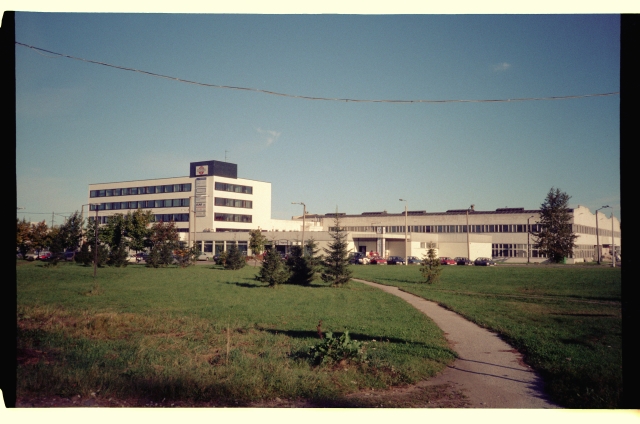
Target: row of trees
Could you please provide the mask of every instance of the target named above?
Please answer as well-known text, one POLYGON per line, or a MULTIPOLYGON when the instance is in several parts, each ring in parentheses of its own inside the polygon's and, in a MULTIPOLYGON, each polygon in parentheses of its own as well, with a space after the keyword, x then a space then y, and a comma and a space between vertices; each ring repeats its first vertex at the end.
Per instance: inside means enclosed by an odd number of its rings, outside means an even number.
POLYGON ((78 250, 83 236, 85 240, 78 256, 78 260, 87 264, 93 262, 97 234, 98 258, 98 265, 107 264, 126 267, 129 249, 137 252, 149 249, 150 253, 147 264, 154 267, 165 266, 176 260, 182 267, 194 263, 197 253, 194 248, 189 249, 180 246, 178 232, 173 222, 153 222, 154 217, 151 211, 137 210, 126 214, 117 214, 110 216, 106 225, 99 225, 96 220, 89 219, 83 232, 83 219, 77 211, 73 214, 60 226, 48 228, 45 222, 30 224, 25 219, 17 220, 17 246, 23 255, 30 250, 42 250, 47 248, 53 253, 61 253, 67 250, 78 250))
MULTIPOLYGON (((323 249, 326 255, 320 255, 317 243, 313 238, 306 241, 304 248, 300 246, 292 246, 290 255, 284 263, 275 247, 268 249, 263 258, 262 267, 256 276, 256 280, 268 283, 271 288, 281 284, 310 285, 319 275, 322 280, 336 287, 346 285, 352 276, 349 267, 347 235, 336 214, 334 229, 329 233, 332 239, 327 248, 323 249)), ((260 230, 253 230, 250 234, 250 240, 249 244, 254 252, 261 252, 267 240, 260 230)))

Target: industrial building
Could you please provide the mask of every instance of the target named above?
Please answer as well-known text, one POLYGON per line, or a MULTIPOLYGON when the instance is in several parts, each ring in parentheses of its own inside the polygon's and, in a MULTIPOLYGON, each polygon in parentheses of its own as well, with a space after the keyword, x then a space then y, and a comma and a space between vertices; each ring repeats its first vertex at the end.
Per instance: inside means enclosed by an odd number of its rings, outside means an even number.
MULTIPOLYGON (((226 250, 232 242, 249 255, 253 254, 248 247, 249 231, 258 228, 264 231, 270 245, 285 253, 294 245, 312 237, 322 248, 331 241, 330 232, 335 225, 336 213, 296 215, 290 220, 276 220, 271 218, 271 183, 238 178, 236 164, 212 160, 190 163, 189 176, 157 179, 93 184, 89 186, 90 215, 104 224, 109 216, 138 209, 151 210, 157 221, 175 221, 182 240, 190 244, 196 243, 207 257, 226 250)), ((529 233, 539 230, 539 210, 526 210, 522 208, 503 208, 492 211, 477 210, 473 206, 468 209, 440 212, 414 211, 391 213, 386 211, 361 213, 357 215, 338 213, 339 224, 346 229, 350 250, 361 252, 378 252, 383 256, 423 256, 432 242, 441 256, 478 258, 491 257, 498 262, 542 262, 546 260, 534 247, 534 237, 529 233)), ((573 231, 577 236, 576 247, 568 262, 592 261, 596 256, 596 245, 600 246, 602 258, 610 260, 612 244, 619 255, 621 251, 620 222, 614 217, 609 218, 599 211, 596 217, 587 207, 579 206, 571 210, 573 231)))

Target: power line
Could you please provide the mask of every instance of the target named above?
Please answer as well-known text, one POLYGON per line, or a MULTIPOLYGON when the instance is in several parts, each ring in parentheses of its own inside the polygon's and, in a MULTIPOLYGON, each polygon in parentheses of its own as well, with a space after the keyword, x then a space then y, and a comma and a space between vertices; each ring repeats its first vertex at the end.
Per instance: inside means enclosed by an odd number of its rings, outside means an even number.
POLYGON ((222 85, 203 83, 132 68, 110 64, 103 62, 80 58, 64 54, 51 51, 22 43, 16 41, 15 44, 23 46, 32 49, 37 52, 40 51, 67 58, 128 71, 136 72, 155 77, 173 80, 179 82, 213 88, 236 90, 255 92, 284 97, 308 100, 332 101, 362 103, 395 103, 399 104, 416 103, 490 103, 553 100, 577 99, 579 98, 611 96, 619 94, 619 91, 613 92, 566 96, 537 97, 504 99, 457 99, 441 100, 425 99, 403 100, 379 99, 363 99, 341 98, 320 97, 297 95, 283 93, 261 89, 254 88, 222 85))

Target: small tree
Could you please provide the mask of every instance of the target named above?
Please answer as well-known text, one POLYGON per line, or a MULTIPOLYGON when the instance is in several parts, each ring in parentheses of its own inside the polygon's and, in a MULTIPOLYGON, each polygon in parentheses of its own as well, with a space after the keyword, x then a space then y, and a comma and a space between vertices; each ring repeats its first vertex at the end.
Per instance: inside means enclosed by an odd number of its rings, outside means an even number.
POLYGON ((17 225, 17 232, 16 236, 17 247, 23 257, 27 254, 31 246, 30 231, 31 224, 24 219, 20 220, 16 217, 17 225))
POLYGON ((288 283, 300 285, 310 285, 315 278, 316 270, 310 257, 302 254, 302 248, 299 246, 292 246, 290 255, 286 262, 290 275, 288 283))
POLYGON ((340 225, 337 211, 336 211, 334 227, 330 228, 330 235, 333 240, 324 251, 327 255, 323 261, 324 270, 321 275, 322 280, 329 283, 335 287, 341 286, 349 282, 351 275, 351 271, 349 267, 347 244, 346 239, 347 235, 345 230, 340 225))
POLYGON ((249 247, 251 250, 254 257, 254 265, 257 265, 257 260, 256 256, 260 254, 264 251, 264 247, 268 239, 263 235, 262 231, 258 228, 249 232, 249 247))
POLYGON ((547 195, 545 202, 541 204, 540 213, 541 232, 531 232, 534 237, 535 246, 540 252, 548 257, 552 262, 561 262, 565 257, 569 257, 575 247, 575 242, 577 235, 573 233, 571 223, 571 214, 568 207, 568 202, 571 197, 566 193, 552 187, 547 195))
POLYGON ((441 264, 436 252, 434 243, 429 242, 428 246, 428 250, 423 258, 422 263, 420 270, 424 278, 426 283, 431 284, 438 283, 442 269, 441 264))
POLYGON ((224 265, 225 269, 237 270, 243 268, 246 264, 245 256, 243 254, 237 247, 236 243, 232 243, 227 253, 226 261, 224 265))
POLYGON ((120 244, 110 250, 107 261, 107 265, 112 265, 116 267, 126 267, 128 264, 128 255, 127 248, 123 240, 121 238, 120 244))
POLYGON ((86 243, 84 243, 81 248, 79 254, 78 252, 75 256, 75 260, 77 263, 81 263, 85 266, 89 266, 93 261, 93 257, 90 251, 89 250, 89 245, 86 243))
POLYGON ((289 277, 289 273, 282 260, 280 255, 276 249, 274 247, 268 249, 263 259, 263 262, 259 272, 255 277, 256 280, 268 283, 269 287, 276 287, 277 285, 285 283, 289 277))
POLYGON ((151 238, 152 248, 150 254, 151 266, 156 267, 159 265, 166 266, 173 262, 173 250, 178 247, 178 234, 174 222, 165 223, 161 221, 155 223, 151 229, 151 238))

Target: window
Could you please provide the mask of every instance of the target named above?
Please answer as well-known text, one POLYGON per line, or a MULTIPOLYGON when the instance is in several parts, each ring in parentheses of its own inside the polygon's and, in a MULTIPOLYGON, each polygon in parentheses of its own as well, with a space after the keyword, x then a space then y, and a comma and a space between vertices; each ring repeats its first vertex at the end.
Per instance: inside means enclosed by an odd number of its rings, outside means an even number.
POLYGON ((105 190, 99 190, 98 195, 98 197, 105 197, 105 190))
POLYGON ((96 190, 91 190, 90 192, 90 196, 91 198, 96 197, 98 197, 98 191, 96 190))
POLYGON ((164 191, 162 192, 169 193, 170 193, 174 191, 174 186, 172 185, 166 185, 162 187, 164 187, 164 191))
POLYGON ((214 220, 217 221, 225 221, 234 222, 251 223, 252 221, 252 216, 250 215, 228 214, 219 213, 215 213, 214 216, 214 220))
POLYGON ((232 192, 248 194, 252 194, 252 187, 250 186, 237 185, 218 182, 216 182, 215 185, 215 190, 232 192))
POLYGON ((156 187, 154 186, 150 186, 146 187, 146 193, 149 194, 154 194, 156 191, 156 187))
POLYGON ((159 208, 164 206, 164 201, 162 200, 157 200, 155 201, 154 202, 154 207, 159 208))
POLYGON ((212 253, 213 251, 213 242, 211 241, 204 241, 204 252, 207 253, 212 253))
POLYGON ((222 198, 217 197, 213 199, 216 206, 232 207, 243 208, 252 208, 252 201, 245 200, 233 199, 222 198))
POLYGON ((173 207, 177 207, 181 206, 182 200, 183 199, 173 199, 172 201, 172 205, 173 207))
POLYGON ((191 190, 191 183, 186 183, 188 184, 182 184, 182 190, 180 191, 186 192, 190 192, 191 190))

